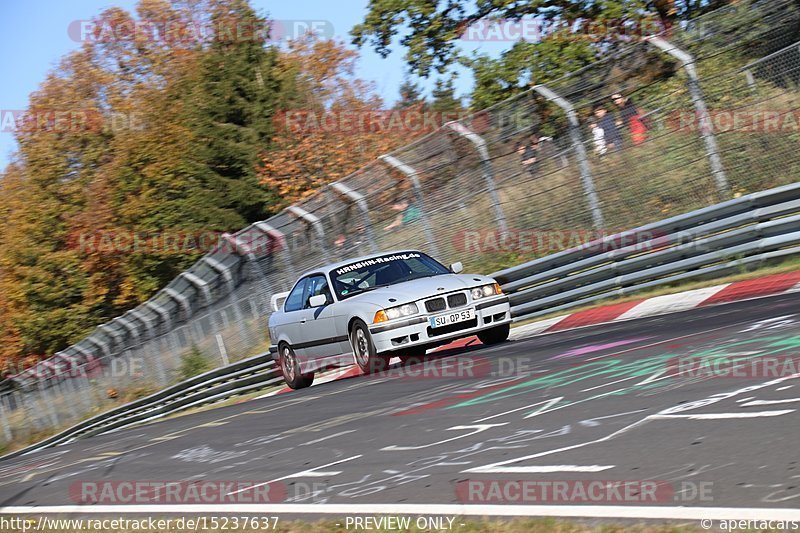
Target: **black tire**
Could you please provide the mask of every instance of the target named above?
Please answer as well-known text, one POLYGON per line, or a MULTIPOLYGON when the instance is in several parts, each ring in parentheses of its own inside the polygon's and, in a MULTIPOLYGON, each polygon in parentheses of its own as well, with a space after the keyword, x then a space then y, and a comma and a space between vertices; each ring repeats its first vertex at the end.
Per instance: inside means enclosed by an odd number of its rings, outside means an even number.
POLYGON ((485 345, 497 344, 506 341, 510 333, 510 324, 506 324, 501 326, 497 326, 480 332, 477 335, 480 341, 485 345))
POLYGON ((279 344, 279 364, 286 384, 291 388, 296 390, 308 387, 313 383, 314 377, 314 373, 302 374, 299 373, 299 364, 292 348, 286 343, 279 344))
POLYGON ((356 319, 353 324, 350 331, 350 343, 353 350, 356 363, 365 374, 369 374, 384 371, 389 367, 389 357, 383 356, 377 353, 368 328, 366 324, 360 319, 356 319))

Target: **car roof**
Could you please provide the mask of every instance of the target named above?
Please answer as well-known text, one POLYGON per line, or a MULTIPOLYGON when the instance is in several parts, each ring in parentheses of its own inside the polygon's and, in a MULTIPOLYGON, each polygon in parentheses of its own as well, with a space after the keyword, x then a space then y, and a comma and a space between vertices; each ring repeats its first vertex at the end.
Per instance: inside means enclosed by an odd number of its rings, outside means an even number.
POLYGON ((367 255, 350 258, 346 260, 333 263, 310 270, 307 271, 297 278, 298 280, 309 275, 321 272, 328 272, 337 268, 361 261, 387 255, 407 253, 425 253, 418 250, 408 249, 401 249, 399 250, 393 250, 374 253, 367 255))

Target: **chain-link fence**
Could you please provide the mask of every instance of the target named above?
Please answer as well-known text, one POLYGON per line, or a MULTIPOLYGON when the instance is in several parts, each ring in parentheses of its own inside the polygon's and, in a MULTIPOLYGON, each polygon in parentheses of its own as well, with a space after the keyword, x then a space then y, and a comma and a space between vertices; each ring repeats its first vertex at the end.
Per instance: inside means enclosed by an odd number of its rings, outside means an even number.
POLYGON ((98 328, 90 337, 13 378, 14 387, 0 396, 0 435, 7 441, 31 438, 77 421, 120 402, 177 381, 193 373, 265 351, 269 345, 266 323, 271 295, 288 290, 299 274, 320 264, 381 250, 422 248, 445 262, 462 260, 469 270, 489 272, 563 249, 597 236, 649 223, 751 192, 797 181, 795 175, 800 168, 800 11, 792 0, 738 2, 666 33, 605 51, 603 59, 579 71, 516 96, 458 122, 452 122, 374 162, 269 219, 223 239, 220 246, 143 305, 98 328))

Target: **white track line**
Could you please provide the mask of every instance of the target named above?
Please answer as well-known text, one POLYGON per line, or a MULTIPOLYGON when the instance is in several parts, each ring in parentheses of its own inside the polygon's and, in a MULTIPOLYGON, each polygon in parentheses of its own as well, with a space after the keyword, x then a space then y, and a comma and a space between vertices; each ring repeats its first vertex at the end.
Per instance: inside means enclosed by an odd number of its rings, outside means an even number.
POLYGON ((758 400, 750 401, 741 405, 743 407, 759 406, 779 404, 800 402, 800 398, 788 398, 790 399, 772 400, 758 400))
POLYGON ((545 466, 530 466, 508 467, 499 467, 492 469, 492 473, 532 473, 536 474, 541 473, 572 472, 600 472, 614 468, 615 465, 588 465, 584 466, 578 465, 549 465, 545 466))
POLYGON ((388 514, 413 515, 500 516, 563 517, 568 518, 645 519, 698 520, 704 519, 723 520, 749 520, 800 521, 800 509, 777 508, 684 507, 680 506, 544 505, 436 504, 230 504, 198 505, 105 505, 27 506, 13 506, 0 508, 0 514, 32 515, 53 514, 67 514, 88 515, 97 514, 120 515, 143 513, 157 516, 167 513, 218 514, 232 514, 236 513, 272 516, 283 514, 335 515, 365 515, 388 514))
POLYGON ((794 409, 789 409, 785 410, 764 411, 754 412, 740 412, 720 413, 686 414, 677 414, 651 415, 651 419, 677 419, 700 420, 709 420, 732 419, 749 418, 772 417, 791 413, 795 411, 794 409))

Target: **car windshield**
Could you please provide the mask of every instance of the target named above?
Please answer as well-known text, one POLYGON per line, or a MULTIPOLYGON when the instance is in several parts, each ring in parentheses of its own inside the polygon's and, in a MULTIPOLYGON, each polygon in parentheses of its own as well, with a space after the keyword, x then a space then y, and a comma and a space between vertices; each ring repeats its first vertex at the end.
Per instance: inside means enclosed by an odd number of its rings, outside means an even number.
POLYGON ((330 273, 334 288, 340 300, 357 294, 378 288, 416 279, 450 273, 448 269, 430 257, 420 252, 407 252, 376 257, 360 261, 334 269, 330 273))

